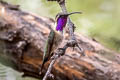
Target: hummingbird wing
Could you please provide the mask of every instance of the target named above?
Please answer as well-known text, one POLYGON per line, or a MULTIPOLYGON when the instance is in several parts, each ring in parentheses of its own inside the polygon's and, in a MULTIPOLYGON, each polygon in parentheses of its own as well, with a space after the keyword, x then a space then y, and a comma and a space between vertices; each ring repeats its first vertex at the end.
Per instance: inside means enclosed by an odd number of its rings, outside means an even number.
POLYGON ((45 47, 44 51, 42 64, 40 72, 42 72, 42 70, 44 66, 45 63, 47 62, 51 55, 51 51, 53 50, 51 50, 53 45, 55 33, 54 30, 51 30, 51 32, 49 34, 45 47))
POLYGON ((54 30, 50 30, 52 31, 50 32, 45 46, 44 52, 43 59, 44 61, 45 59, 50 57, 51 50, 53 45, 55 34, 54 30))

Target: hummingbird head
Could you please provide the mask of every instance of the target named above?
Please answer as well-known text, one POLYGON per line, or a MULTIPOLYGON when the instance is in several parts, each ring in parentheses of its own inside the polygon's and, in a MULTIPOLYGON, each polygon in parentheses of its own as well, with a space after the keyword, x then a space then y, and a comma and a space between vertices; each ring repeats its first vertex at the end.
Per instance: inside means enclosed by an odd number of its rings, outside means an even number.
POLYGON ((66 26, 68 16, 72 14, 78 14, 76 13, 81 14, 81 12, 72 12, 70 13, 66 13, 68 14, 63 13, 59 13, 57 14, 55 19, 57 23, 56 29, 57 31, 61 31, 62 32, 64 27, 66 26))

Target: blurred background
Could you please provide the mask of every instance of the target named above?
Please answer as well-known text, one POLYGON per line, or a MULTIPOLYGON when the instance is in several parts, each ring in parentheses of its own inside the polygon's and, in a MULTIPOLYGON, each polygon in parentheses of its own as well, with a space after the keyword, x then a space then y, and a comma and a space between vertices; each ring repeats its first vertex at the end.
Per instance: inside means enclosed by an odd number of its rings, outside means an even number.
MULTIPOLYGON (((79 15, 78 14, 70 16, 72 20, 75 24, 76 28, 76 32, 80 33, 87 36, 95 38, 95 39, 108 48, 109 48, 118 52, 120 52, 120 35, 119 37, 120 29, 120 15, 119 17, 120 11, 120 0, 66 0, 66 5, 69 12, 77 11, 81 11, 84 13, 79 15)), ((59 6, 56 2, 47 2, 47 0, 2 0, 14 4, 18 4, 22 10, 34 13, 40 15, 40 16, 44 16, 54 18, 57 13, 61 10, 59 6)), ((21 74, 10 69, 5 67, 6 66, 0 65, 0 80, 24 80, 20 76, 21 74)), ((28 78, 24 78, 24 79, 25 80, 33 80, 35 79, 28 78)))

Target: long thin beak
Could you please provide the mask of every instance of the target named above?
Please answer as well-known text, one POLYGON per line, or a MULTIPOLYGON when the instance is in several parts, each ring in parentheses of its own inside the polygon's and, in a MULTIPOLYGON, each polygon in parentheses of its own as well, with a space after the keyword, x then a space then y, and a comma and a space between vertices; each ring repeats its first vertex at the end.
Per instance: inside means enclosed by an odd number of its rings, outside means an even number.
POLYGON ((74 14, 82 14, 82 12, 72 12, 67 14, 68 16, 74 14))

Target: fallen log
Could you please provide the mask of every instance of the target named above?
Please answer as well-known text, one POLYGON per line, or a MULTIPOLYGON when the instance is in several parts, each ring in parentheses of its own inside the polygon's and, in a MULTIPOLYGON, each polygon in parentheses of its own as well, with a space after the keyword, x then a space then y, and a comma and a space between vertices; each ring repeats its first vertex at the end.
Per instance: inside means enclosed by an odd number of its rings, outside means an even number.
MULTIPOLYGON (((24 73, 23 77, 27 76, 39 78, 43 77, 48 67, 49 63, 45 64, 45 66, 44 71, 43 69, 44 74, 40 76, 39 73, 39 68, 42 62, 42 58, 44 47, 46 40, 51 28, 54 24, 54 20, 50 18, 46 17, 38 16, 31 13, 26 13, 28 12, 21 11, 17 5, 12 5, 2 1, 0 3, 0 62, 5 65, 11 67, 16 70, 24 73)), ((75 35, 79 44, 85 51, 86 56, 82 57, 78 48, 75 48, 73 52, 72 48, 68 48, 64 56, 62 56, 58 59, 53 68, 52 72, 53 76, 54 74, 55 80, 120 80, 120 61, 118 57, 119 57, 117 53, 111 50, 106 48, 97 41, 95 39, 89 38, 81 34, 75 33, 75 35)), ((65 39, 61 45, 62 46, 69 39, 69 35, 67 33, 65 39)))

